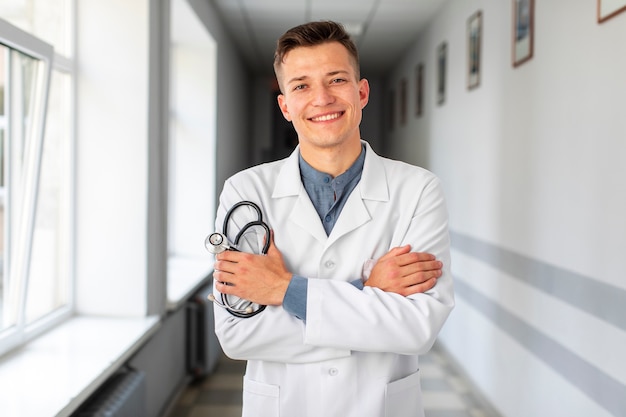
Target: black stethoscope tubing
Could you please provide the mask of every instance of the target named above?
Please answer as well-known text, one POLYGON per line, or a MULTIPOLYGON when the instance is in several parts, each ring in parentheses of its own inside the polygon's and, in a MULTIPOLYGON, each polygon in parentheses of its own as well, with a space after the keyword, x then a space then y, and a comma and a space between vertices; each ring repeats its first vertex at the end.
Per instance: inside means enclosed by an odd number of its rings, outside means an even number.
MULTIPOLYGON (((224 219, 223 228, 222 228, 224 236, 228 237, 228 225, 233 212, 238 208, 244 206, 252 207, 257 212, 257 220, 248 223, 242 227, 232 243, 237 247, 240 240, 247 230, 253 227, 260 226, 265 230, 266 236, 265 242, 261 252, 263 254, 267 254, 270 244, 270 236, 271 232, 269 227, 263 220, 262 212, 259 206, 251 201, 245 200, 237 203, 231 207, 226 214, 224 219)), ((246 310, 240 309, 234 310, 228 306, 232 306, 228 300, 226 294, 221 293, 221 300, 224 307, 231 315, 242 318, 249 318, 254 316, 262 311, 266 308, 266 305, 259 305, 257 309, 250 312, 246 310)), ((230 250, 237 250, 239 249, 230 248, 230 250)))

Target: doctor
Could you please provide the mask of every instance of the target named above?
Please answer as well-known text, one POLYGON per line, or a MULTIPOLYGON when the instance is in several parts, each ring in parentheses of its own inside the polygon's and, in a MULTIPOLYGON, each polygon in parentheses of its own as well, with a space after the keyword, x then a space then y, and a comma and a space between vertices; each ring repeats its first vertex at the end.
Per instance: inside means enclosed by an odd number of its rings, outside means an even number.
POLYGON ((215 223, 220 228, 227 210, 242 199, 257 202, 273 232, 268 255, 226 251, 216 256, 214 279, 216 292, 235 295, 269 307, 252 318, 237 318, 220 308, 215 309, 216 332, 225 353, 231 358, 247 360, 243 399, 243 417, 423 417, 418 355, 429 351, 454 304, 450 264, 447 210, 438 178, 424 169, 378 156, 360 136, 359 124, 370 93, 368 82, 360 77, 357 49, 341 25, 331 22, 314 22, 289 29, 278 41, 274 66, 281 93, 277 100, 284 117, 294 125, 300 144, 287 159, 247 169, 225 181, 215 223))

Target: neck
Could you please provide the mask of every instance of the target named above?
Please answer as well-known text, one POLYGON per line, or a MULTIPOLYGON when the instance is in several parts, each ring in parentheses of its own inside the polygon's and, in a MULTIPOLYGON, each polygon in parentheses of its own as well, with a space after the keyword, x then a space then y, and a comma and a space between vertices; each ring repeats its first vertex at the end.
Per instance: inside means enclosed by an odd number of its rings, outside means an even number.
POLYGON ((359 141, 348 147, 337 147, 309 149, 301 144, 300 151, 303 159, 310 165, 317 170, 328 174, 335 178, 348 170, 357 159, 361 152, 361 142, 359 141))

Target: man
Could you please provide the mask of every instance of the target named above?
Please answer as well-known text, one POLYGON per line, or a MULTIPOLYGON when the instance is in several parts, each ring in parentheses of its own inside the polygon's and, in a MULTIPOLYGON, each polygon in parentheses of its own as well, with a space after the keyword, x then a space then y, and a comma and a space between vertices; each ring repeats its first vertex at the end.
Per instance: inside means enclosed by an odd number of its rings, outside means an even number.
POLYGON ((216 307, 216 332, 227 356, 248 361, 244 385, 243 417, 342 417, 423 416, 417 355, 429 351, 454 304, 450 266, 447 212, 438 178, 426 170, 378 156, 360 136, 361 115, 370 95, 368 81, 360 78, 357 49, 341 25, 331 22, 315 22, 292 28, 278 40, 274 67, 281 91, 277 101, 285 118, 293 124, 300 144, 289 158, 244 170, 227 180, 221 195, 216 224, 221 225, 228 209, 243 199, 259 205, 272 230, 268 255, 229 251, 216 255, 214 290, 269 306, 252 318, 238 318, 216 307))

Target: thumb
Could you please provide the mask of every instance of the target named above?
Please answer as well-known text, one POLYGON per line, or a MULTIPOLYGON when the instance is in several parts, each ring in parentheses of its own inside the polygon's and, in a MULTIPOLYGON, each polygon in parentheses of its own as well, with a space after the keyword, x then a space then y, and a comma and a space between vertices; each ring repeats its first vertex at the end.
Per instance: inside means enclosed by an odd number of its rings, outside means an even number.
POLYGON ((270 244, 267 253, 268 256, 281 256, 280 252, 277 248, 274 241, 274 233, 273 229, 271 230, 270 231, 270 236, 269 234, 270 244))

